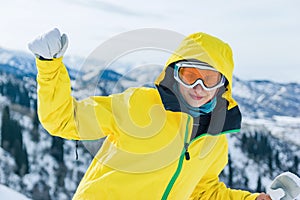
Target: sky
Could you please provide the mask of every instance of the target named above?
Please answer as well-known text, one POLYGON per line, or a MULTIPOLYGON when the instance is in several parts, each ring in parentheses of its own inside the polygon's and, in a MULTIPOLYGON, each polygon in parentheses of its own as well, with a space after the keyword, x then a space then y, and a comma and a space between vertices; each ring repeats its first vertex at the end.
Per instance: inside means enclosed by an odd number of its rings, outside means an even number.
POLYGON ((113 37, 128 31, 144 28, 153 28, 164 29, 177 32, 184 35, 188 35, 195 32, 205 32, 215 36, 230 44, 233 50, 235 65, 234 75, 244 80, 265 79, 278 82, 299 82, 300 67, 300 0, 254 0, 250 1, 230 0, 212 0, 208 1, 198 0, 174 1, 158 0, 145 1, 135 0, 105 0, 101 1, 93 0, 53 0, 49 1, 41 0, 0 0, 0 47, 15 50, 20 50, 28 52, 27 44, 37 36, 56 27, 68 35, 70 43, 66 55, 73 56, 88 57, 99 45, 113 37))

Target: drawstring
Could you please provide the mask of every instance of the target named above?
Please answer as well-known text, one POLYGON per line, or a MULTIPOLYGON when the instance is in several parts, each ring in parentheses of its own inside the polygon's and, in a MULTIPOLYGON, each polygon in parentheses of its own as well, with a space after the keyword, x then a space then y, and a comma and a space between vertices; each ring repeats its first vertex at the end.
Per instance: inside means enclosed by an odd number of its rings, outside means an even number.
POLYGON ((77 153, 78 147, 78 140, 76 140, 76 147, 75 145, 76 149, 75 150, 76 160, 78 160, 78 151, 77 153))

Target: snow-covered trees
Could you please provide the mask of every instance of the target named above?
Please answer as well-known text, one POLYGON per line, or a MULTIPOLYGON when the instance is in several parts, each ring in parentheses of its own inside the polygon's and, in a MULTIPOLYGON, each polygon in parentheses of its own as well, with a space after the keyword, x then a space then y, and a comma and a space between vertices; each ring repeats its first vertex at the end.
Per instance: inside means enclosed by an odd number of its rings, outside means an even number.
POLYGON ((1 135, 1 147, 8 152, 13 156, 16 162, 18 168, 14 170, 17 171, 15 172, 21 176, 25 175, 29 170, 28 161, 28 157, 26 149, 23 143, 22 133, 22 129, 18 122, 10 117, 10 110, 8 106, 5 106, 3 110, 2 118, 1 135))

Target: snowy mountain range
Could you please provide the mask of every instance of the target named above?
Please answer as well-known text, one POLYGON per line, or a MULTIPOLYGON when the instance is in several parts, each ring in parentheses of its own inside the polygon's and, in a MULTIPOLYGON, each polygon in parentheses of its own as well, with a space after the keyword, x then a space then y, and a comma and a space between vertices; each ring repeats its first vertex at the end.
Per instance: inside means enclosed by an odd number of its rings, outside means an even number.
MULTIPOLYGON (((36 85, 35 78, 37 73, 33 56, 23 52, 8 50, 0 48, 0 116, 3 120, 5 106, 10 107, 10 118, 18 122, 22 128, 23 146, 27 149, 29 168, 28 173, 22 174, 17 173, 18 163, 11 153, 0 147, 0 184, 5 185, 0 187, 3 192, 8 187, 21 193, 31 199, 70 199, 89 164, 92 158, 91 154, 87 151, 83 144, 80 144, 78 149, 79 159, 75 160, 75 142, 56 139, 48 134, 40 125, 35 131, 35 121, 34 117, 36 96, 36 85), (30 100, 29 104, 21 104, 21 95, 26 91, 30 100), (8 92, 9 88, 21 88, 18 96, 8 92), (38 132, 38 137, 33 133, 38 132)), ((229 141, 230 163, 225 169, 220 178, 230 187, 255 191, 264 190, 275 176, 284 171, 292 171, 299 174, 298 158, 300 157, 300 83, 278 83, 265 80, 244 81, 234 76, 233 89, 233 96, 238 103, 243 115, 243 128, 241 133, 228 136, 229 141), (233 172, 233 180, 228 179, 233 172), (266 147, 261 150, 261 146, 266 147)), ((107 95, 111 93, 120 92, 129 87, 144 86, 153 87, 153 81, 162 69, 157 66, 147 66, 131 69, 128 63, 124 64, 125 70, 106 69, 100 66, 98 70, 84 70, 82 65, 84 60, 80 58, 68 57, 64 61, 71 76, 73 95, 79 99, 92 95, 107 95)), ((0 193, 0 200, 5 197, 0 193)), ((96 147, 100 141, 95 141, 96 147)), ((0 126, 4 126, 1 121, 0 126)))
MULTIPOLYGON (((35 59, 33 55, 20 51, 10 50, 4 49, 0 47, 0 70, 1 72, 5 72, 10 74, 14 74, 16 76, 20 76, 35 77, 37 73, 37 70, 35 64, 35 59)), ((74 78, 77 72, 76 70, 67 66, 71 77, 74 78)), ((73 63, 75 58, 69 57, 65 59, 69 63, 73 63)))

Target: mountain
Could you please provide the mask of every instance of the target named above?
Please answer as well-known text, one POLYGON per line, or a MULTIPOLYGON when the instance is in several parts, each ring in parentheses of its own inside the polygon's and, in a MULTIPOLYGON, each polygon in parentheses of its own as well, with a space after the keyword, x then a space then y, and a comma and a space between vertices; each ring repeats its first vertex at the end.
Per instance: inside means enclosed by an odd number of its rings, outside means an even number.
POLYGON ((36 68, 34 64, 34 57, 27 54, 23 52, 18 51, 8 50, 1 48, 0 49, 0 70, 3 72, 12 73, 16 75, 20 75, 21 76, 25 74, 30 76, 34 76, 37 72, 36 68))
POLYGON ((1 198, 4 199, 22 200, 29 200, 28 198, 21 194, 5 186, 0 184, 0 190, 1 198))
MULTIPOLYGON (((4 49, 0 47, 0 71, 3 72, 10 74, 14 74, 16 76, 23 76, 25 75, 31 77, 35 77, 37 73, 37 70, 35 64, 35 59, 33 55, 31 54, 20 51, 4 49)), ((78 61, 74 59, 76 58, 74 58, 70 57, 66 58, 67 63, 66 65, 71 78, 74 80, 77 74, 79 72, 73 68, 70 68, 68 64, 69 62, 73 66, 75 61, 78 61)), ((82 59, 78 59, 79 62, 82 59)))
POLYGON ((245 116, 255 118, 272 118, 272 116, 280 115, 281 116, 300 117, 300 85, 297 83, 277 83, 270 81, 265 80, 261 80, 243 81, 234 76, 233 85, 233 96, 241 106, 245 116))
MULTIPOLYGON (((90 141, 88 145, 80 142, 77 149, 75 141, 70 141, 50 136, 39 123, 36 114, 36 69, 33 56, 23 52, 0 49, 0 125, 1 129, 0 140, 3 140, 4 127, 8 124, 13 125, 9 130, 17 136, 0 147, 0 184, 19 192, 30 199, 71 199, 92 158, 93 153, 100 147, 102 141, 90 141), (18 145, 13 141, 18 141, 23 145, 18 145), (76 161, 76 150, 79 156, 76 161), (17 150, 22 153, 17 154, 17 150)), ((275 176, 284 171, 291 171, 299 174, 300 142, 300 100, 300 85, 296 83, 278 83, 265 80, 258 80, 246 81, 234 76, 233 85, 233 96, 238 102, 243 115, 242 133, 228 135, 230 157, 229 162, 220 177, 229 187, 249 190, 253 192, 264 190, 275 176)), ((106 95, 122 91, 129 87, 145 86, 154 87, 153 82, 161 70, 161 66, 153 65, 135 67, 134 63, 125 63, 117 70, 102 67, 103 63, 98 64, 86 70, 81 58, 70 57, 63 59, 67 66, 73 66, 67 70, 71 73, 71 80, 74 96, 79 99, 92 95, 106 95)), ((0 194, 1 200, 4 193, 0 186, 0 194)))
MULTIPOLYGON (((250 118, 271 118, 277 115, 281 116, 300 117, 300 87, 299 83, 278 83, 266 80, 256 80, 246 81, 234 76, 233 81, 233 96, 240 106, 243 112, 243 115, 250 118)), ((153 83, 155 79, 161 71, 163 67, 156 65, 149 65, 136 67, 134 63, 127 63, 122 65, 118 68, 104 68, 104 63, 95 63, 98 61, 86 61, 82 58, 69 56, 70 57, 63 58, 72 79, 80 90, 84 90, 89 84, 94 87, 102 81, 107 82, 107 81, 115 83, 111 87, 119 86, 119 90, 111 88, 107 88, 108 91, 119 92, 129 87, 146 86, 154 87, 153 83), (116 72, 121 70, 122 74, 116 72), (127 69, 125 71, 119 68, 127 69), (80 87, 81 85, 85 87, 80 87)), ((30 76, 35 77, 37 72, 35 64, 34 57, 30 54, 18 51, 8 50, 0 48, 0 71, 17 76, 30 76)))

